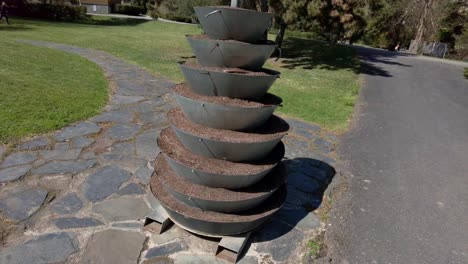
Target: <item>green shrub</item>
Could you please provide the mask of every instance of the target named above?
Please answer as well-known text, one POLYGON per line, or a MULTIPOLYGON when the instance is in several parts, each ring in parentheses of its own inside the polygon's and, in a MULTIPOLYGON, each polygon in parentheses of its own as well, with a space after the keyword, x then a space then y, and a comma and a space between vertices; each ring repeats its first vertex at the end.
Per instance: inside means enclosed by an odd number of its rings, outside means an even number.
POLYGON ((160 17, 172 20, 181 22, 192 23, 197 22, 197 20, 193 7, 198 6, 209 6, 228 5, 231 1, 221 0, 171 0, 169 1, 162 1, 162 3, 156 7, 158 13, 160 17))
POLYGON ((66 21, 82 20, 86 18, 86 6, 71 6, 63 5, 41 4, 28 4, 20 7, 19 6, 15 7, 15 5, 11 10, 14 15, 21 16, 38 18, 45 19, 50 19, 66 21))
POLYGON ((143 13, 144 13, 144 8, 139 6, 132 5, 128 5, 116 4, 114 9, 114 13, 123 14, 128 15, 137 16, 143 13))

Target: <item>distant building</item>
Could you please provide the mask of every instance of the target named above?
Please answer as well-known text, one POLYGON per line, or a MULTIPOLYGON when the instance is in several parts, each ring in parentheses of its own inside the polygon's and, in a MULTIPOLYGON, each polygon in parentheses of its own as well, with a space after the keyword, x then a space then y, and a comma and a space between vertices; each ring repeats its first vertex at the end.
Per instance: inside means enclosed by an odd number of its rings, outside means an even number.
POLYGON ((118 4, 122 1, 118 0, 81 0, 80 2, 82 6, 86 6, 87 10, 87 13, 92 13, 107 14, 112 12, 112 9, 115 4, 118 4))

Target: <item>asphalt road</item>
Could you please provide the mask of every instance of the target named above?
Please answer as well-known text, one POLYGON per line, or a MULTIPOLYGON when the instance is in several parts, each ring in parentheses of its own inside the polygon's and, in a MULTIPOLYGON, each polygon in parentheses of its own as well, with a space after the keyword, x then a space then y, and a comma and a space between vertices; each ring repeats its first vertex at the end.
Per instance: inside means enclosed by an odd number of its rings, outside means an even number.
POLYGON ((463 78, 463 65, 425 58, 400 55, 396 53, 360 48, 359 52, 366 64, 359 104, 352 129, 345 135, 340 148, 341 157, 347 161, 350 174, 349 187, 343 200, 339 201, 331 222, 331 234, 328 239, 333 263, 372 263, 413 264, 426 263, 431 264, 468 263, 468 81, 463 78))

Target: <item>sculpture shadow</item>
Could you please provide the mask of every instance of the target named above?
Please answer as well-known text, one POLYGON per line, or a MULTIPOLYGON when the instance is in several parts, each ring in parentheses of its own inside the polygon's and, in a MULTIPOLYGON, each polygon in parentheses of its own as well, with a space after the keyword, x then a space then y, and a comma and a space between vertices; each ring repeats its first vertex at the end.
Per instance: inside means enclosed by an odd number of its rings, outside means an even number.
POLYGON ((324 194, 327 188, 332 181, 336 173, 335 169, 330 165, 320 160, 308 158, 296 158, 283 161, 288 169, 288 178, 287 182, 288 190, 286 201, 282 208, 278 211, 272 219, 253 233, 245 248, 241 257, 243 257, 252 243, 258 243, 271 241, 277 239, 283 239, 289 243, 294 243, 294 241, 287 241, 295 236, 291 233, 294 228, 301 230, 315 228, 311 225, 319 224, 316 217, 309 215, 322 204, 324 194))
POLYGON ((334 44, 322 41, 292 37, 288 37, 283 41, 281 67, 289 69, 301 68, 306 69, 314 69, 337 70, 347 69, 359 74, 376 75, 386 77, 393 77, 390 73, 377 65, 379 63, 395 65, 405 67, 410 67, 412 66, 397 62, 392 59, 402 56, 409 56, 398 52, 393 52, 382 50, 357 46, 338 44, 334 44))

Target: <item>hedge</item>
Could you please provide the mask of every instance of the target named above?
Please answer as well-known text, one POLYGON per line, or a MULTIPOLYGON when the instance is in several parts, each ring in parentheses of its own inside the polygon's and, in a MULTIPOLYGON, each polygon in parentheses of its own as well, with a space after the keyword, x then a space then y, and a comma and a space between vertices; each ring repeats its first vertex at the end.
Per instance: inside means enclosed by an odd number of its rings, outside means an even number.
POLYGON ((39 18, 44 19, 50 19, 68 21, 78 20, 82 20, 86 18, 86 6, 71 6, 63 5, 41 4, 29 4, 19 7, 12 7, 11 12, 15 15, 29 17, 39 18))
POLYGON ((132 5, 128 5, 116 4, 114 8, 114 13, 129 15, 137 16, 144 12, 144 8, 139 6, 132 5))

